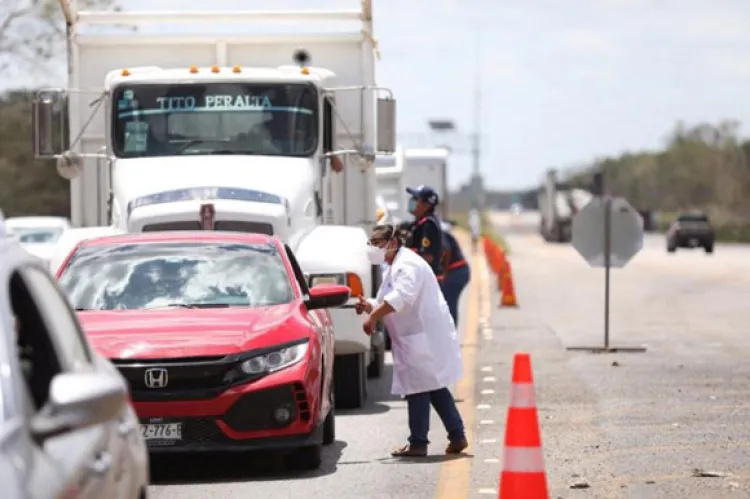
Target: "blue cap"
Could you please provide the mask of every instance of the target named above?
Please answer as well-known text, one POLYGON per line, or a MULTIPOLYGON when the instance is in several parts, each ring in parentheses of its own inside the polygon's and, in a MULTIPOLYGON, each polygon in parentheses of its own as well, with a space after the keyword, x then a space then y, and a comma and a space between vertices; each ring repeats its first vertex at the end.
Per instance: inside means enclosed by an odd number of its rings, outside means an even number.
POLYGON ((432 187, 421 185, 413 189, 410 187, 406 188, 406 192, 412 196, 412 198, 418 199, 426 202, 432 206, 438 205, 439 201, 439 197, 437 193, 432 187))

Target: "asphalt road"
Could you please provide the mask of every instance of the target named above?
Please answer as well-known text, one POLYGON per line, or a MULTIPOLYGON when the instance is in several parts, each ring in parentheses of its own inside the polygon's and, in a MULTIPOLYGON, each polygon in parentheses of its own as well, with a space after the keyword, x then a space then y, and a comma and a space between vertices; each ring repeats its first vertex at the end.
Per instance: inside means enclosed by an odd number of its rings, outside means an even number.
POLYGON ((750 496, 750 327, 750 246, 718 245, 711 257, 698 250, 666 254, 663 236, 647 236, 643 251, 624 269, 612 272, 611 342, 613 346, 646 346, 646 353, 593 354, 567 351, 568 346, 603 344, 603 272, 589 268, 570 245, 547 244, 537 235, 538 215, 492 214, 492 218, 509 242, 519 309, 498 308, 499 296, 480 260, 474 260, 473 283, 462 298, 462 330, 466 378, 454 389, 473 444, 467 457, 448 461, 442 456, 443 434, 439 421, 434 417, 431 456, 425 460, 395 461, 388 453, 407 436, 405 403, 389 395, 390 378, 370 383, 370 402, 365 410, 338 414, 336 444, 328 449, 321 472, 302 475, 289 473, 269 456, 204 456, 153 460, 151 498, 325 498, 329 497, 443 499, 496 497, 513 352, 529 351, 532 355, 548 481, 552 498, 703 499, 750 496), (693 477, 695 469, 721 476, 693 477))
MULTIPOLYGON (((571 346, 601 346, 603 342, 603 271, 589 268, 570 245, 545 244, 537 234, 538 215, 525 213, 517 217, 494 213, 491 218, 509 242, 519 308, 494 310, 489 328, 483 332, 476 366, 481 374, 476 391, 480 423, 472 469, 471 497, 496 497, 497 473, 501 465, 505 413, 513 351, 529 351, 532 355, 547 474, 552 498, 699 498, 750 497, 750 333, 750 246, 719 244, 711 257, 701 250, 666 252, 663 235, 647 235, 642 252, 624 269, 612 271, 611 346, 646 346, 646 353, 595 354, 565 350, 571 346), (697 477, 702 472, 719 476, 697 477)), ((493 292, 493 306, 500 297, 493 292)))

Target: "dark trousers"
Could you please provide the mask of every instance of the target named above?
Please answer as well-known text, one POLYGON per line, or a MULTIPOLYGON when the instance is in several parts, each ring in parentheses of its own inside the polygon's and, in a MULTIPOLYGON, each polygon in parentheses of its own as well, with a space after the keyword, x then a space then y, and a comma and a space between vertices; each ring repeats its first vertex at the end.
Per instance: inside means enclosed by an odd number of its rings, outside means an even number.
POLYGON ((425 446, 429 444, 428 436, 430 423, 430 406, 434 407, 440 418, 448 434, 449 441, 454 442, 459 441, 465 438, 464 425, 452 394, 448 388, 414 394, 406 396, 410 431, 409 443, 413 446, 425 446))
POLYGON ((448 305, 452 317, 457 328, 459 327, 458 316, 458 308, 461 293, 470 281, 470 270, 468 264, 456 269, 449 271, 441 284, 443 295, 448 305))

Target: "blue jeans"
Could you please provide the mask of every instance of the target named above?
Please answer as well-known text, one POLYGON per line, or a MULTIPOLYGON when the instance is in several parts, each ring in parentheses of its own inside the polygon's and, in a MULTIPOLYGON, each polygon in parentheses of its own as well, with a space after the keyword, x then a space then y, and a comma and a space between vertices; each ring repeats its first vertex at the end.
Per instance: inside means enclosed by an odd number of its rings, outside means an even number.
POLYGON ((430 404, 434 407, 442 421, 447 432, 449 441, 454 442, 465 439, 464 425, 452 394, 447 387, 442 389, 414 394, 406 396, 410 431, 409 443, 414 446, 427 446, 429 442, 428 437, 430 422, 430 404))
POLYGON ((441 285, 443 295, 447 303, 457 329, 459 327, 458 316, 458 308, 460 296, 470 279, 470 270, 468 264, 456 269, 449 271, 441 285))

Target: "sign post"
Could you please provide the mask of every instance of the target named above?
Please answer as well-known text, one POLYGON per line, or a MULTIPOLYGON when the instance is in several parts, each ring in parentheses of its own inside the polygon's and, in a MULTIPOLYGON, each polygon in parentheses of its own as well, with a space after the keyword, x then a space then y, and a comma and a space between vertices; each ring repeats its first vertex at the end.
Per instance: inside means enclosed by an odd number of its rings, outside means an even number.
POLYGON ((572 234, 572 244, 577 251, 592 267, 603 268, 605 272, 604 293, 604 347, 589 347, 583 346, 567 347, 567 350, 588 351, 595 353, 611 353, 620 352, 641 353, 646 351, 646 347, 610 347, 610 272, 612 267, 623 268, 643 248, 643 221, 639 213, 623 198, 615 198, 607 196, 593 198, 573 219, 572 234))

